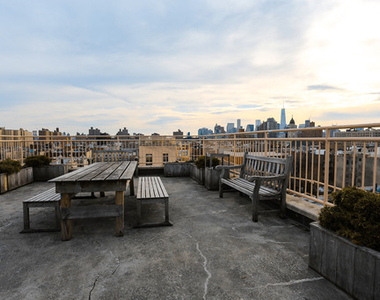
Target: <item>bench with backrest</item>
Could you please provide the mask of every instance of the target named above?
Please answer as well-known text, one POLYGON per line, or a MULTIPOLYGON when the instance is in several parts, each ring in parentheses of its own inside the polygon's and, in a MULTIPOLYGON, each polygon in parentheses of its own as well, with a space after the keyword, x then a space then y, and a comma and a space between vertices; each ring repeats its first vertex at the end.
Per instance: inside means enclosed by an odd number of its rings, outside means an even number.
POLYGON ((60 204, 61 195, 55 191, 55 187, 52 188, 37 195, 28 199, 23 201, 24 229, 21 231, 22 233, 33 232, 60 231, 61 227, 60 204), (56 228, 50 229, 35 229, 37 228, 31 229, 30 226, 30 221, 29 208, 31 207, 54 207, 55 209, 56 224, 56 228))
POLYGON ((169 221, 169 196, 164 186, 160 177, 140 177, 139 180, 136 201, 137 199, 137 225, 135 228, 145 227, 168 226, 173 226, 169 221), (165 222, 160 223, 141 224, 141 204, 150 204, 152 203, 160 203, 164 204, 165 208, 165 222))
POLYGON ((244 194, 249 196, 252 202, 252 220, 256 223, 258 220, 258 208, 259 200, 269 200, 276 199, 280 200, 280 216, 284 218, 286 214, 286 189, 289 181, 289 177, 292 161, 292 157, 280 158, 257 156, 250 155, 246 152, 244 155, 242 165, 230 166, 217 166, 217 169, 221 170, 219 186, 219 197, 223 197, 224 186, 228 186, 244 194), (230 170, 237 169, 239 173, 238 177, 232 178, 230 175, 230 170))

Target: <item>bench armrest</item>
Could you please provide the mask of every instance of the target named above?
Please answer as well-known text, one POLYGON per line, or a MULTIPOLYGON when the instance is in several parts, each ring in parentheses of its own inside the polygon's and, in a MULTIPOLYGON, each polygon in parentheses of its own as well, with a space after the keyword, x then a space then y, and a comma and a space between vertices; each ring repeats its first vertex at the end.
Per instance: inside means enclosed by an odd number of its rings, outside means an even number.
POLYGON ((276 176, 249 176, 248 175, 247 180, 251 182, 259 180, 268 180, 272 181, 277 180, 282 180, 286 179, 287 176, 285 175, 278 175, 276 176))
POLYGON ((219 170, 226 169, 226 170, 235 169, 242 168, 243 166, 244 165, 229 166, 219 165, 215 167, 217 168, 215 169, 219 170))

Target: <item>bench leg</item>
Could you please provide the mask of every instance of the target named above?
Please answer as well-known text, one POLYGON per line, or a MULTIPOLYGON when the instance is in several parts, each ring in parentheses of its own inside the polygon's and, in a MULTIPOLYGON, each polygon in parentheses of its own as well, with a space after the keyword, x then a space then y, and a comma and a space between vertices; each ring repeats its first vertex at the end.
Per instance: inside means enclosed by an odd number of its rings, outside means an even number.
MULTIPOLYGON (((71 239, 72 237, 72 220, 61 220, 61 237, 62 241, 66 241, 71 239)), ((63 193, 62 195, 61 193, 60 207, 63 208, 70 208, 71 206, 71 194, 63 193)))
POLYGON ((164 201, 165 209, 165 222, 163 223, 168 224, 172 225, 169 220, 169 199, 165 199, 164 201))
POLYGON ((124 234, 124 191, 116 191, 115 194, 115 204, 117 205, 121 205, 122 207, 122 216, 118 217, 116 217, 116 234, 114 234, 118 237, 122 237, 124 234))
POLYGON ((259 207, 258 209, 259 203, 259 199, 258 197, 254 197, 252 200, 251 198, 252 202, 252 221, 254 222, 258 222, 258 213, 259 207))
POLYGON ((286 218, 286 192, 283 192, 281 196, 280 203, 280 217, 282 218, 286 218))
POLYGON ((60 229, 61 223, 60 205, 60 202, 58 202, 56 203, 54 208, 55 208, 56 221, 56 225, 57 229, 60 229))
POLYGON ((24 230, 26 230, 30 229, 30 225, 29 212, 29 207, 27 203, 23 203, 23 207, 24 223, 24 230))
POLYGON ((100 192, 100 197, 105 197, 105 192, 100 192))
POLYGON ((139 200, 137 200, 137 227, 140 226, 141 222, 141 201, 139 200))
POLYGON ((220 179, 219 184, 219 198, 223 198, 223 184, 220 179))
POLYGON ((252 201, 252 221, 254 222, 258 222, 259 204, 259 197, 260 199, 259 192, 261 184, 261 180, 259 179, 257 180, 256 180, 254 189, 253 194, 251 199, 252 201))

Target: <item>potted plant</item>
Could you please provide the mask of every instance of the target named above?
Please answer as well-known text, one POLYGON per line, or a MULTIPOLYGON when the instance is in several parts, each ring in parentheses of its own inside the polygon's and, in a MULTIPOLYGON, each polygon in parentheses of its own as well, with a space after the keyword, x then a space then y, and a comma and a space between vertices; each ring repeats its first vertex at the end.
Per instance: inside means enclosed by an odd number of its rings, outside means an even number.
POLYGON ((25 159, 25 165, 33 168, 33 173, 34 181, 46 181, 51 179, 62 175, 68 172, 68 166, 63 164, 59 165, 51 165, 51 159, 44 155, 37 155, 35 156, 30 156, 25 159))
POLYGON ((349 187, 333 194, 334 207, 324 207, 321 211, 319 218, 319 223, 311 223, 311 232, 309 266, 357 299, 374 299, 380 295, 380 201, 380 196, 354 187, 349 187))
POLYGON ((21 162, 8 158, 0 162, 0 194, 5 192, 27 184, 33 181, 33 172, 32 168, 21 168, 21 162))

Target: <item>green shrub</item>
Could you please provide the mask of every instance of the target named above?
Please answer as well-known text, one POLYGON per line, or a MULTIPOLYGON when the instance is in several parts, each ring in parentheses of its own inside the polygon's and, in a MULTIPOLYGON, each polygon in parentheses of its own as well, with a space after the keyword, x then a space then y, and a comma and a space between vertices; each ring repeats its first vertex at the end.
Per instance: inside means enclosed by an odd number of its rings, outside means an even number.
POLYGON ((347 187, 340 191, 333 194, 334 207, 324 207, 321 211, 319 218, 321 226, 336 232, 338 235, 349 238, 353 243, 380 251, 380 196, 354 187, 347 187))
POLYGON ((18 161, 13 160, 9 158, 6 159, 0 162, 0 173, 5 173, 8 175, 19 172, 20 171, 22 167, 20 162, 18 161))
MULTIPOLYGON (((195 162, 196 167, 199 169, 203 169, 205 166, 205 156, 199 156, 197 160, 195 162)), ((214 157, 212 159, 212 167, 214 167, 220 164, 220 162, 218 158, 214 157)), ((211 166, 210 165, 210 159, 211 158, 207 157, 207 167, 211 166)))
POLYGON ((34 156, 31 156, 26 158, 25 161, 25 166, 30 167, 38 167, 47 166, 50 164, 51 160, 50 158, 44 155, 38 155, 34 156))

